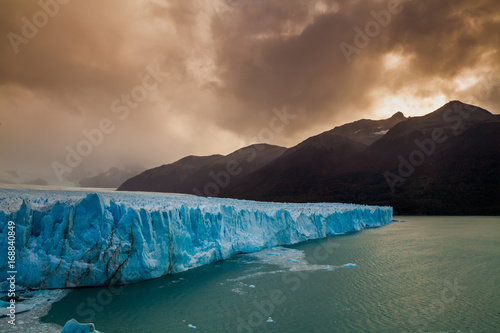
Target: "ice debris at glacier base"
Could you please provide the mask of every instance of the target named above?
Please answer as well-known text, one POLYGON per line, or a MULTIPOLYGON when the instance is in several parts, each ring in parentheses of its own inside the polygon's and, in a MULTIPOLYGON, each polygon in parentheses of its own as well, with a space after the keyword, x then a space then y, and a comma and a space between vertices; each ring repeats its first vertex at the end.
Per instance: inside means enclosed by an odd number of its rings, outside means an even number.
MULTIPOLYGON (((14 221, 16 228, 16 283, 20 289, 44 289, 125 284, 142 281, 185 270, 227 258, 235 254, 255 252, 268 247, 291 244, 362 229, 366 227, 377 227, 390 223, 392 219, 392 208, 349 204, 321 203, 302 204, 261 202, 155 193, 119 192, 106 192, 98 193, 40 190, 0 190, 0 229, 3 235, 0 239, 0 252, 7 253, 8 221, 14 221)), ((0 256, 0 290, 7 291, 7 256, 0 256)))

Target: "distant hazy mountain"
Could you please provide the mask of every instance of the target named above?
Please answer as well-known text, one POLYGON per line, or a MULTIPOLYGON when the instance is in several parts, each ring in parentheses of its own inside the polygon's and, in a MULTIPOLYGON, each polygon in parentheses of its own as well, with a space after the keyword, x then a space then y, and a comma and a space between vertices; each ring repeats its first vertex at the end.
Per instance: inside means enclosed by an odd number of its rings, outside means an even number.
POLYGON ((15 179, 20 178, 17 172, 13 170, 8 170, 5 172, 11 176, 11 177, 15 179))
POLYGON ((92 177, 88 177, 80 180, 79 182, 80 186, 84 187, 103 188, 116 188, 129 178, 134 176, 140 172, 137 168, 121 169, 116 167, 112 167, 107 171, 92 177))
POLYGON ((11 170, 0 172, 0 184, 10 184, 33 185, 48 185, 48 182, 44 179, 33 174, 25 174, 19 175, 17 171, 11 170))
POLYGON ((41 185, 45 186, 49 184, 48 183, 45 179, 40 178, 36 178, 36 179, 29 180, 25 182, 22 183, 25 185, 41 185))
POLYGON ((308 139, 289 149, 266 145, 251 146, 226 156, 216 155, 204 157, 189 156, 175 163, 146 171, 124 183, 119 189, 172 192, 268 201, 299 202, 346 202, 394 206, 396 214, 428 214, 483 215, 500 214, 500 117, 481 108, 454 101, 425 116, 407 118, 400 112, 385 120, 362 120, 340 126, 308 139), (224 170, 232 158, 242 167, 242 171, 226 181, 224 170), (265 153, 252 160, 253 166, 245 164, 245 150, 256 151, 256 146, 265 153))
POLYGON ((182 193, 212 196, 217 196, 221 190, 234 184, 249 174, 258 170, 281 155, 287 148, 265 144, 257 144, 240 149, 226 156, 221 155, 201 156, 188 156, 174 163, 147 170, 123 183, 117 190, 130 191, 149 191, 182 193))

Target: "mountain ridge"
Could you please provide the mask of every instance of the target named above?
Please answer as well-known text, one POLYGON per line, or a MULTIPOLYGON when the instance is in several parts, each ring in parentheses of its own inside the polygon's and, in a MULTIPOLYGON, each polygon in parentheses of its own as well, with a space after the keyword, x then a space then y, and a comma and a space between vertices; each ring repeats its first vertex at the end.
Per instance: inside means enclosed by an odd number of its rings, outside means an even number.
POLYGON ((286 148, 278 146, 266 144, 255 144, 237 150, 227 155, 222 155, 218 154, 206 156, 187 156, 175 162, 144 171, 144 172, 124 182, 118 189, 120 191, 147 191, 168 192, 203 195, 208 196, 216 196, 215 190, 219 191, 223 188, 225 183, 220 184, 220 179, 217 175, 224 173, 225 178, 229 178, 228 182, 234 182, 250 173, 259 169, 284 152, 286 148), (215 184, 218 188, 212 185, 215 184))
MULTIPOLYGON (((230 176, 223 166, 247 149, 256 149, 251 146, 240 149, 226 156, 213 155, 216 162, 197 170, 195 176, 187 175, 181 187, 168 189, 192 194, 264 201, 293 202, 307 202, 330 201, 393 206, 397 214, 466 214, 483 215, 500 214, 500 116, 479 107, 452 100, 431 113, 417 117, 406 117, 399 111, 389 118, 380 120, 364 119, 345 124, 311 137, 288 149, 280 147, 279 153, 269 155, 253 168, 247 167, 244 173, 230 176), (205 191, 207 184, 212 184, 212 191, 205 191), (213 175, 200 177, 199 172, 213 175)), ((132 190, 150 190, 140 181, 132 185, 132 190)), ((154 187, 153 191, 164 191, 165 185, 154 187)), ((152 177, 147 182, 160 181, 152 177)), ((171 177, 162 182, 173 182, 171 177)), ((122 185, 118 190, 128 190, 122 185)))

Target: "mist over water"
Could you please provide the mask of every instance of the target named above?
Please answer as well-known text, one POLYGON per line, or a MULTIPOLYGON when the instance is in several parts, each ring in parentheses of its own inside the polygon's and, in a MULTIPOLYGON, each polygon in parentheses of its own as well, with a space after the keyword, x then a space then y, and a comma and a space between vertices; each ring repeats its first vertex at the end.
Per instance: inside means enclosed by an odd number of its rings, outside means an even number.
POLYGON ((74 290, 60 302, 55 303, 49 313, 42 321, 62 325, 72 317, 81 322, 92 321, 100 332, 184 332, 194 328, 202 332, 494 332, 500 325, 500 300, 498 288, 500 280, 500 217, 401 217, 408 223, 396 223, 383 227, 294 245, 263 250, 258 253, 238 255, 228 260, 154 280, 117 288, 88 288, 74 290))

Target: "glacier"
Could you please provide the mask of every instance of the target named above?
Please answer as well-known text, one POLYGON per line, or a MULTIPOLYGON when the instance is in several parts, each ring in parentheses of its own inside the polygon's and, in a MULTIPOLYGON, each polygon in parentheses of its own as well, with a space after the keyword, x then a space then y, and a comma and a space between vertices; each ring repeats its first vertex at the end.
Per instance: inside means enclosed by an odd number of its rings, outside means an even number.
POLYGON ((296 243, 359 230, 369 227, 379 227, 392 222, 393 207, 384 207, 330 203, 275 203, 216 198, 207 198, 177 194, 129 192, 101 192, 7 189, 0 189, 0 251, 5 254, 0 257, 0 290, 8 290, 7 273, 8 231, 9 221, 15 222, 16 260, 16 283, 18 290, 31 289, 49 289, 129 284, 178 272, 228 258, 236 254, 257 252, 265 248, 296 243))

